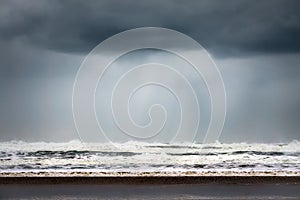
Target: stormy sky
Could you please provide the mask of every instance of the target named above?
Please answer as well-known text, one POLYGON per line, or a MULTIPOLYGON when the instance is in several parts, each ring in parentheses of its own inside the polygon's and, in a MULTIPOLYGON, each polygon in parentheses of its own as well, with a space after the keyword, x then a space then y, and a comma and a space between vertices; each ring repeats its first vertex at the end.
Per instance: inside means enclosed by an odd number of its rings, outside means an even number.
POLYGON ((55 1, 33 1, 0 0, 0 141, 18 140, 29 141, 66 141, 78 139, 72 116, 72 89, 76 74, 84 58, 94 47, 107 38, 122 31, 140 27, 163 27, 182 32, 199 42, 210 54, 219 68, 223 77, 227 96, 227 115, 224 129, 220 138, 220 142, 287 142, 300 138, 300 2, 296 0, 255 0, 199 1, 101 1, 55 1))

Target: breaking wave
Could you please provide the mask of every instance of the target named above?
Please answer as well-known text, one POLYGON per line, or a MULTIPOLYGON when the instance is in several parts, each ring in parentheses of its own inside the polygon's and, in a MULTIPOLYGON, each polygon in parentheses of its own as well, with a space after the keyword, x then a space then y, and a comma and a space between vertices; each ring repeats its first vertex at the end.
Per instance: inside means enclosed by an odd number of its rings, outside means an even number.
POLYGON ((22 174, 46 172, 50 172, 58 174, 72 173, 83 174, 89 172, 90 175, 102 173, 110 174, 121 173, 137 174, 150 173, 162 174, 169 173, 183 174, 190 173, 194 174, 209 173, 225 173, 229 172, 242 173, 248 172, 257 173, 264 173, 277 172, 282 175, 289 174, 300 174, 300 141, 293 141, 289 143, 277 143, 269 144, 257 143, 253 144, 243 143, 223 144, 218 142, 210 144, 197 144, 181 143, 171 144, 157 143, 129 142, 116 144, 104 143, 92 143, 88 144, 88 148, 78 140, 65 143, 50 143, 42 142, 30 143, 19 141, 4 142, 0 143, 0 175, 22 174))

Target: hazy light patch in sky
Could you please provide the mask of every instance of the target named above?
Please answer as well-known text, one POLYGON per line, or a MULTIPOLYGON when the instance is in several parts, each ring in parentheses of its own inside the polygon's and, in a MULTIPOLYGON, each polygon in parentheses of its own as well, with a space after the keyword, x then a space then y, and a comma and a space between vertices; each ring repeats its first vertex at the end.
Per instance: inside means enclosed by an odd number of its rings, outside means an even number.
MULTIPOLYGON (((111 108, 110 99, 114 88, 121 76, 128 71, 142 64, 158 62, 177 70, 179 72, 189 81, 195 92, 199 101, 200 117, 199 129, 198 131, 196 140, 199 141, 203 140, 204 135, 207 130, 210 118, 210 99, 208 91, 202 78, 189 63, 175 55, 165 51, 159 50, 148 49, 134 51, 121 57, 112 64, 110 66, 101 79, 98 86, 96 96, 96 103, 98 119, 102 126, 113 140, 120 140, 124 141, 128 140, 132 140, 132 138, 128 137, 118 129, 113 119, 111 108)), ((149 86, 141 88, 133 96, 132 101, 129 101, 129 110, 137 120, 144 124, 148 122, 149 118, 148 112, 152 105, 156 104, 160 104, 164 106, 166 110, 166 119, 160 118, 167 121, 162 131, 157 136, 150 139, 152 141, 167 141, 175 135, 180 122, 181 115, 180 104, 172 92, 158 85, 149 85, 149 86)), ((182 85, 180 79, 173 79, 173 84, 180 92, 182 85)), ((143 73, 137 79, 143 79, 151 77, 155 78, 156 74, 143 73)), ((154 134, 146 131, 139 133, 142 136, 154 134)), ((127 113, 123 113, 123 117, 127 117, 127 113)), ((193 130, 186 130, 187 132, 191 132, 193 130)), ((124 101, 124 99, 119 99, 119 101, 124 101)), ((195 119, 188 119, 191 121, 195 119)))

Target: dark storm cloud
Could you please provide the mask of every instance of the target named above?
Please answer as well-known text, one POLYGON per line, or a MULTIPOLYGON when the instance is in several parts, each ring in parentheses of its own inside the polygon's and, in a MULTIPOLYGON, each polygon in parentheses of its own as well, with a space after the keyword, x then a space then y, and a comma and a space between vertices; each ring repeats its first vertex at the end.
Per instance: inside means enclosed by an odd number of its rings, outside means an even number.
POLYGON ((117 1, 5 1, 1 3, 0 14, 1 14, 0 33, 2 40, 12 40, 18 38, 38 46, 56 51, 86 53, 102 41, 112 35, 131 28, 150 26, 157 26, 175 29, 191 36, 215 54, 221 56, 227 56, 248 55, 260 53, 287 53, 300 51, 300 2, 295 0, 274 1, 117 1))

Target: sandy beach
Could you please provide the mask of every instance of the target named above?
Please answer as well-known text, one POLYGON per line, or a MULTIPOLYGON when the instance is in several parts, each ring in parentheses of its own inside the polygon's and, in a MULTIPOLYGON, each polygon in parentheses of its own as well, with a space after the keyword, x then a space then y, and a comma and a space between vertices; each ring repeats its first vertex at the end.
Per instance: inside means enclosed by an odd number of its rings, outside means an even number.
POLYGON ((268 176, 246 177, 213 176, 209 177, 95 177, 97 178, 89 177, 0 177, 0 198, 3 199, 299 199, 300 195, 300 176, 290 177, 274 177, 268 176))

